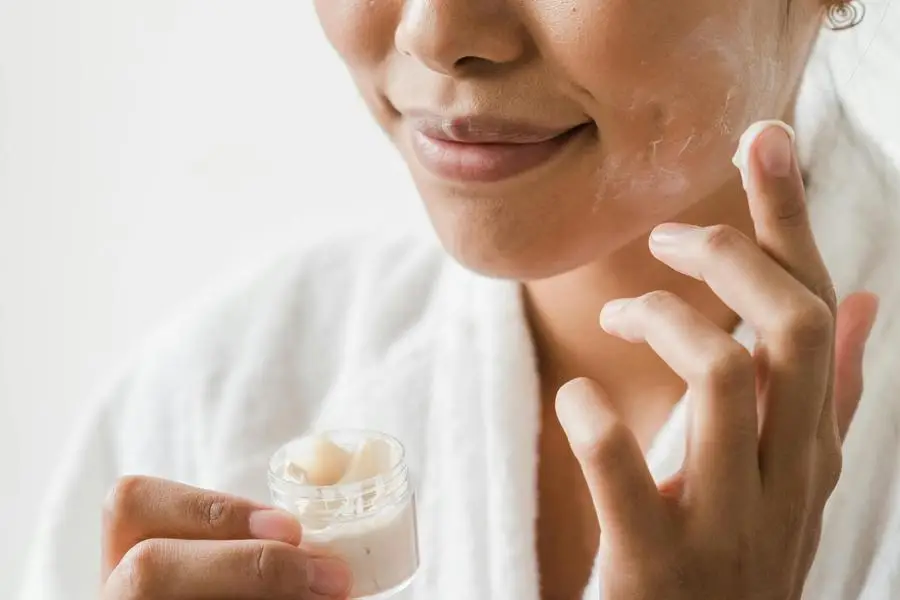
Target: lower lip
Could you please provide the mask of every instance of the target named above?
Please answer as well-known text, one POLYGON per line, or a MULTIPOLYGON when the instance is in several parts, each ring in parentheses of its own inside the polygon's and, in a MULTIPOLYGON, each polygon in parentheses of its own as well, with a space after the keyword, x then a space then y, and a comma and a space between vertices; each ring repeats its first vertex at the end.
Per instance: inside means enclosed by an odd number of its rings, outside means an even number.
POLYGON ((413 132, 413 149, 419 161, 428 171, 441 178, 462 182, 489 183, 504 180, 535 168, 549 161, 589 129, 589 125, 582 125, 547 141, 529 144, 482 144, 460 143, 436 139, 418 132, 413 132))

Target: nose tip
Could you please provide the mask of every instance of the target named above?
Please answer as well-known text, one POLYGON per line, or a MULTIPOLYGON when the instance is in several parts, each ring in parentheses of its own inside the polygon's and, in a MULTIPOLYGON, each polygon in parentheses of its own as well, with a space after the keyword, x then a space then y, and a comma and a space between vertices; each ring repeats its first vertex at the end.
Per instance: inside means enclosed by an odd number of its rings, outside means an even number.
POLYGON ((431 70, 446 75, 454 75, 467 65, 477 63, 501 65, 517 61, 523 53, 526 46, 525 35, 520 21, 506 9, 500 10, 497 0, 412 0, 407 6, 395 33, 395 45, 398 51, 417 60, 431 70))

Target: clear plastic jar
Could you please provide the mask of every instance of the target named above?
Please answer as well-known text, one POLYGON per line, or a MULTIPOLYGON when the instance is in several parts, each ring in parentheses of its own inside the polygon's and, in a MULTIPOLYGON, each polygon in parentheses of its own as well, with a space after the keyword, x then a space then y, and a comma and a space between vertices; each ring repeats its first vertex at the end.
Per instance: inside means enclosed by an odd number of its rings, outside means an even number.
POLYGON ((390 447, 390 466, 372 477, 353 482, 319 486, 298 482, 291 474, 291 459, 296 449, 305 439, 299 438, 287 443, 274 454, 270 461, 268 477, 270 492, 275 505, 294 514, 303 526, 302 547, 312 552, 340 557, 350 566, 354 580, 351 598, 373 600, 391 597, 409 585, 419 566, 415 500, 402 444, 393 437, 378 432, 355 430, 339 430, 319 433, 315 437, 324 437, 349 453, 354 453, 365 441, 380 440, 390 447))

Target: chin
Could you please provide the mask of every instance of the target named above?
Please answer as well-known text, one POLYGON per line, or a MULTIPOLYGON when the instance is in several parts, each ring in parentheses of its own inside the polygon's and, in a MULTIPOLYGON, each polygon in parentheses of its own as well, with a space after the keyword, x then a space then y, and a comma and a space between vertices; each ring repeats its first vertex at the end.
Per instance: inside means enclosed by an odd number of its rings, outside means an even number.
POLYGON ((452 198, 448 199, 429 197, 426 203, 431 221, 444 248, 454 259, 467 269, 488 277, 520 281, 547 279, 575 269, 595 259, 609 250, 595 227, 583 220, 579 224, 568 223, 558 214, 523 213, 516 206, 497 200, 452 198))

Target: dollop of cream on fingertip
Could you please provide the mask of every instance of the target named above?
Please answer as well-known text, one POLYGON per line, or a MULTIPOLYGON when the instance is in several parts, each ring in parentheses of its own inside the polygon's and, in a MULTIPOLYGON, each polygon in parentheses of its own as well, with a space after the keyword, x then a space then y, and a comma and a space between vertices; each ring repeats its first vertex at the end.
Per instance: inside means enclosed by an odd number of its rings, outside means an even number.
POLYGON ((780 127, 787 133, 793 144, 796 139, 795 131, 791 126, 780 120, 763 120, 754 123, 747 128, 740 138, 737 149, 732 159, 732 163, 739 169, 743 186, 746 191, 749 178, 749 161, 750 151, 755 140, 760 134, 771 127, 780 127))

